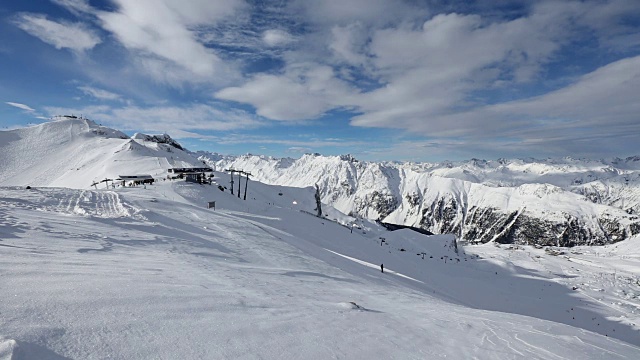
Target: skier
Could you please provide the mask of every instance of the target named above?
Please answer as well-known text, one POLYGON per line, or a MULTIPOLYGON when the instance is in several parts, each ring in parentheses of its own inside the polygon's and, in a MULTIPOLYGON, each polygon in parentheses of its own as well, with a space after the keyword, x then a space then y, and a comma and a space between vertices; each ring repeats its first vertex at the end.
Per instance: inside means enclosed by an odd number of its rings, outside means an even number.
POLYGON ((382 274, 384 272, 384 268, 383 264, 380 265, 381 269, 382 274))

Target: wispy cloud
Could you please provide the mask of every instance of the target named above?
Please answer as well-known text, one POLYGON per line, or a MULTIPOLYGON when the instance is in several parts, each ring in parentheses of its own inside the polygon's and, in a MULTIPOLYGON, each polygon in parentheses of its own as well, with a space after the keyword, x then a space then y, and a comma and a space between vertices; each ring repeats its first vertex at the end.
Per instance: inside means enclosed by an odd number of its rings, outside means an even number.
POLYGON ((297 140, 289 137, 285 138, 279 138, 275 136, 251 135, 241 134, 229 134, 216 139, 218 143, 227 145, 246 144, 280 145, 295 148, 315 149, 328 148, 370 147, 372 145, 369 141, 359 140, 330 139, 328 140, 312 139, 308 140, 297 140))
POLYGON ((300 154, 309 153, 313 151, 309 148, 303 147, 291 147, 286 150, 289 153, 300 154))
POLYGON ((41 120, 48 120, 50 119, 44 116, 38 111, 30 106, 22 103, 12 102, 6 102, 4 103, 8 105, 22 110, 24 113, 29 115, 30 117, 35 118, 41 120))
POLYGON ((17 26, 23 30, 58 49, 69 49, 73 51, 80 52, 91 49, 102 41, 100 37, 93 31, 81 23, 60 22, 47 19, 46 15, 38 14, 23 13, 18 16, 14 20, 17 26))
POLYGON ((13 102, 5 102, 5 104, 18 108, 24 110, 28 112, 35 112, 36 110, 25 104, 13 102))
POLYGON ((77 88, 85 94, 101 100, 122 100, 120 95, 106 90, 88 86, 80 86, 77 88))
POLYGON ((636 99, 635 93, 640 93, 640 56, 621 60, 598 69, 579 78, 570 85, 537 97, 485 106, 476 107, 466 111, 436 116, 422 122, 414 123, 416 131, 437 136, 462 136, 472 138, 489 138, 502 137, 516 139, 555 137, 560 136, 568 140, 574 136, 582 137, 584 133, 603 134, 624 134, 632 128, 640 129, 637 115, 640 111, 640 104, 636 99))
POLYGON ((188 137, 205 136, 203 135, 196 135, 195 131, 227 131, 231 130, 255 128, 264 125, 261 121, 253 115, 239 110, 221 110, 215 106, 204 104, 197 104, 182 107, 172 106, 143 107, 135 106, 113 107, 105 105, 74 108, 46 107, 47 112, 52 115, 61 114, 80 114, 91 119, 122 130, 131 130, 155 133, 168 133, 179 138, 183 136, 188 137))
POLYGON ((51 0, 52 2, 57 4, 60 6, 65 8, 71 12, 76 15, 81 15, 93 12, 93 8, 89 5, 88 0, 51 0))

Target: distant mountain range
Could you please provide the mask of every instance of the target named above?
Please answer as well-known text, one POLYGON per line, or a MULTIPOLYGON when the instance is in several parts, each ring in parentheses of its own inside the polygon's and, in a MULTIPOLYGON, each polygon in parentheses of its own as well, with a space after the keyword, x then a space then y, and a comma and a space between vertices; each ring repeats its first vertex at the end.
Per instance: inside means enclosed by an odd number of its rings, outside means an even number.
POLYGON ((136 134, 132 138, 119 131, 98 125, 92 120, 62 117, 55 121, 27 128, 0 132, 0 186, 49 186, 85 189, 97 181, 118 176, 147 174, 159 178, 166 177, 168 169, 174 167, 201 167, 204 163, 219 171, 230 167, 250 172, 252 179, 269 184, 293 187, 319 187, 322 201, 351 216, 421 228, 436 234, 452 233, 469 242, 490 242, 565 246, 606 244, 623 240, 640 232, 640 157, 596 161, 570 158, 541 160, 525 159, 488 161, 475 159, 461 162, 420 163, 370 162, 360 161, 349 155, 337 156, 305 155, 298 159, 246 155, 237 157, 205 152, 189 152, 169 136, 136 134))
POLYGON ((475 159, 459 162, 423 163, 370 162, 360 161, 349 155, 337 156, 304 155, 299 159, 279 158, 251 155, 235 157, 198 151, 198 158, 218 170, 231 167, 250 172, 255 180, 271 184, 299 187, 319 186, 323 201, 348 214, 393 223, 423 228, 434 233, 454 233, 461 239, 471 242, 490 242, 565 246, 606 244, 623 240, 640 232, 640 157, 596 161, 570 158, 540 160, 524 159, 487 161, 475 159))

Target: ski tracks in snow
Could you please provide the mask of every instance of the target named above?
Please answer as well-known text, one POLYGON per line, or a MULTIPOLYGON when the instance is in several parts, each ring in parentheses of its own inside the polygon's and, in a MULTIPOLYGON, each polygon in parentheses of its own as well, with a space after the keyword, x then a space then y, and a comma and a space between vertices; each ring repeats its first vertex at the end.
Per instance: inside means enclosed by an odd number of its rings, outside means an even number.
POLYGON ((118 193, 110 191, 77 190, 56 188, 28 189, 14 187, 0 188, 0 205, 12 208, 21 208, 31 210, 60 213, 64 214, 105 218, 140 217, 140 209, 124 201, 118 193))
POLYGON ((139 210, 123 201, 120 195, 112 191, 102 191, 81 190, 77 191, 72 191, 68 194, 63 193, 57 208, 57 212, 64 212, 84 216, 93 216, 101 218, 111 218, 132 217, 140 212, 139 210))
MULTIPOLYGON (((352 261, 365 266, 368 267, 376 269, 380 269, 380 266, 364 261, 351 257, 347 256, 331 250, 325 249, 325 250, 334 254, 352 261)), ((420 283, 424 284, 424 282, 414 278, 405 275, 389 269, 385 267, 385 272, 401 277, 407 279, 420 283)))

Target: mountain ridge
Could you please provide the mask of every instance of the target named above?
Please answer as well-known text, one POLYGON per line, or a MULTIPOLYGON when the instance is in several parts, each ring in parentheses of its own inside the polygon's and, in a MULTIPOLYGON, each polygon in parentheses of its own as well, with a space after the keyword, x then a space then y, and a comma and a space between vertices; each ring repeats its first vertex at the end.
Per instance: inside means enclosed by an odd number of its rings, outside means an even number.
POLYGON ((640 157, 606 160, 578 160, 568 157, 537 162, 531 159, 500 160, 492 161, 473 159, 462 162, 418 163, 376 162, 360 161, 351 155, 327 156, 308 154, 297 159, 247 155, 237 157, 205 152, 189 152, 169 136, 136 134, 130 138, 120 131, 103 127, 87 119, 64 117, 55 121, 23 129, 0 132, 0 162, 4 170, 0 175, 0 186, 53 186, 86 189, 96 182, 122 175, 148 174, 156 178, 166 178, 168 168, 176 167, 199 167, 204 163, 215 169, 222 170, 232 167, 251 172, 252 179, 269 184, 303 188, 319 186, 322 201, 348 215, 395 224, 420 228, 435 234, 454 234, 462 240, 474 243, 490 242, 563 246, 610 244, 640 233, 640 157))
POLYGON ((119 131, 99 125, 88 119, 73 117, 60 117, 53 121, 30 127, 0 132, 0 164, 3 170, 0 174, 0 185, 23 186, 48 186, 84 189, 90 188, 93 183, 108 178, 114 178, 120 175, 148 174, 157 177, 166 176, 166 170, 172 167, 202 166, 201 162, 182 149, 180 145, 168 135, 154 135, 136 134, 132 138, 119 131))
POLYGON ((351 156, 323 156, 316 154, 306 154, 299 159, 279 158, 251 155, 234 157, 198 152, 199 159, 214 167, 235 167, 251 172, 256 180, 272 184, 301 187, 319 185, 323 201, 348 214, 401 225, 415 226, 434 233, 453 233, 470 242, 491 242, 564 246, 587 245, 600 245, 620 241, 640 232, 640 221, 636 215, 640 212, 640 163, 637 157, 617 158, 610 160, 579 160, 568 157, 543 161, 531 159, 498 160, 492 161, 473 159, 461 162, 421 163, 375 162, 360 161, 351 156))

